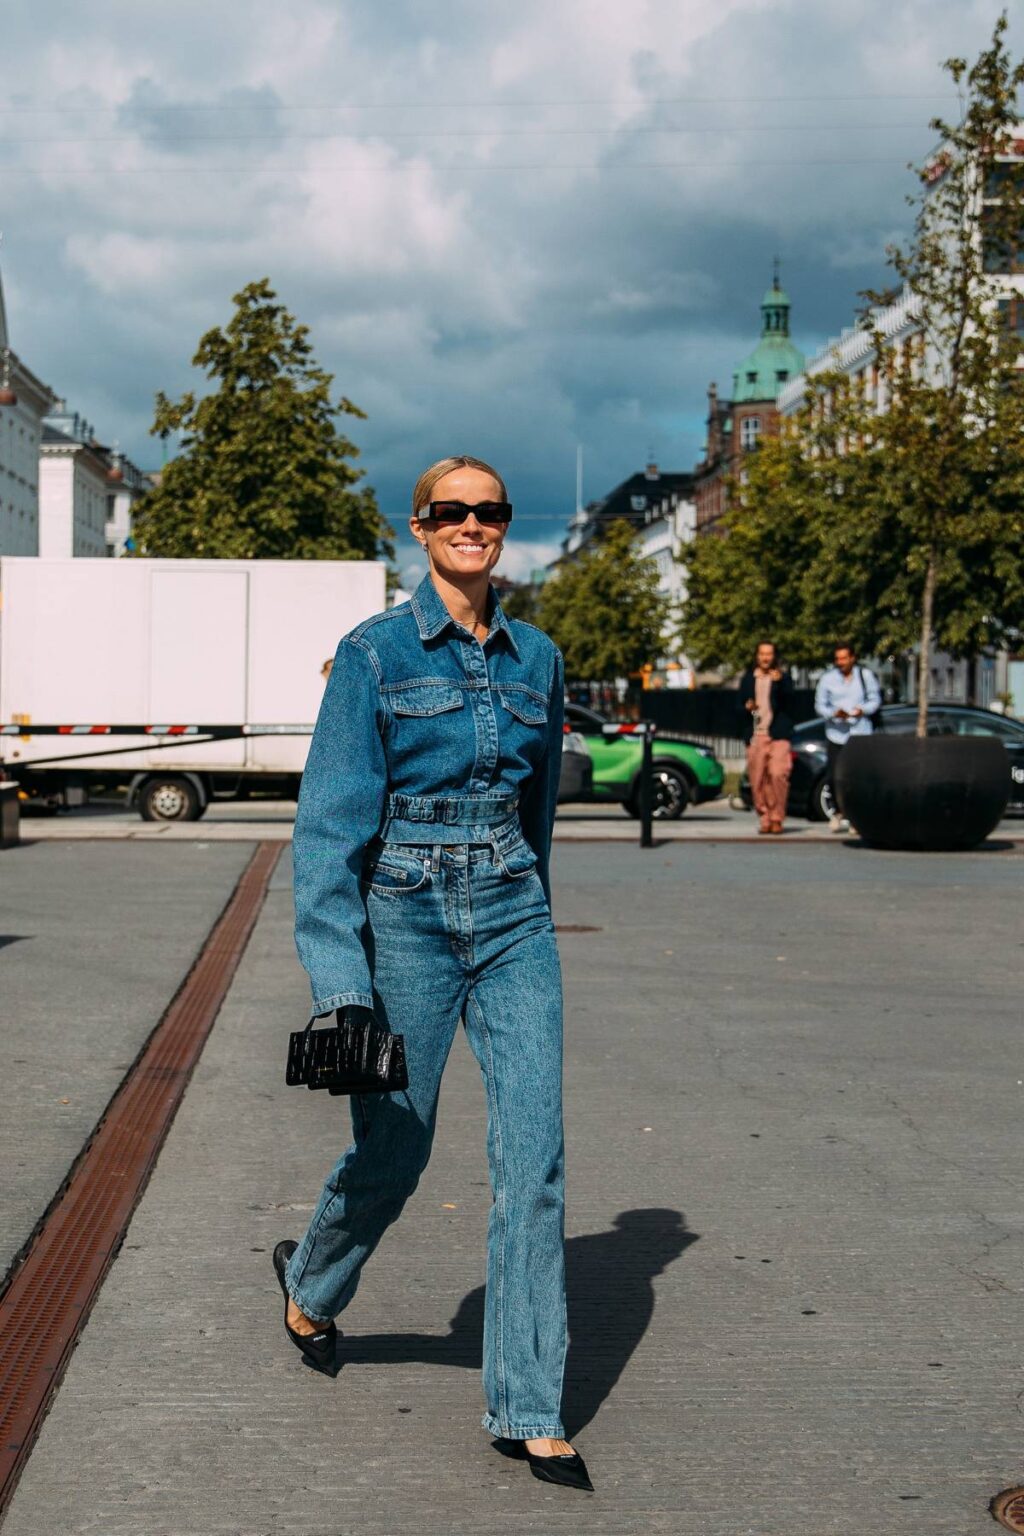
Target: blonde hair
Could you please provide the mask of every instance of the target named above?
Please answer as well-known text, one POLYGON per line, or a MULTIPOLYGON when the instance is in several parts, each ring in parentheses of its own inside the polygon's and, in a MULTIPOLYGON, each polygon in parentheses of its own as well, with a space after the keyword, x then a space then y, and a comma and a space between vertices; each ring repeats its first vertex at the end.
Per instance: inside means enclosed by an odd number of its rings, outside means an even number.
POLYGON ((484 472, 491 476, 499 486, 502 500, 508 501, 508 493, 503 478, 492 466, 478 458, 466 455, 460 455, 443 458, 430 465, 417 479, 412 494, 412 513, 417 514, 431 502, 433 490, 439 480, 454 470, 465 468, 473 468, 484 472))

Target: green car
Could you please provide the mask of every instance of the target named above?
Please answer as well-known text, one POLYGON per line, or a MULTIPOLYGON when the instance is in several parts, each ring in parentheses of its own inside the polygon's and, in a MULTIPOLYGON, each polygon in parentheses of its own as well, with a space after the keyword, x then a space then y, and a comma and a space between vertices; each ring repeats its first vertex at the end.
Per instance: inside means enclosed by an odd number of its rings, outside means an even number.
MULTIPOLYGON (((609 723, 603 716, 583 706, 569 702, 564 709, 567 726, 583 736, 593 764, 593 787, 591 797, 595 801, 619 801, 632 816, 639 815, 638 790, 643 744, 632 723, 609 723)), ((654 786, 654 817, 673 820, 682 815, 688 804, 698 804, 721 795, 725 770, 710 748, 687 739, 659 733, 655 738, 653 752, 654 786)))

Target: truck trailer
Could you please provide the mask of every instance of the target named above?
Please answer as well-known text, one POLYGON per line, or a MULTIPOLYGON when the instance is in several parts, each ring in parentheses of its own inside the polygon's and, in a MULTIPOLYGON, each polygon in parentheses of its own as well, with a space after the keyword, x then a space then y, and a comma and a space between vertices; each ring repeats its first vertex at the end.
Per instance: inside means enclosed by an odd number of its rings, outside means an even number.
POLYGON ((343 634, 386 605, 385 565, 378 561, 195 560, 2 557, 0 566, 0 776, 18 781, 23 797, 57 807, 81 805, 93 791, 127 790, 131 802, 147 820, 195 820, 213 799, 244 794, 254 787, 288 796, 297 792, 325 682, 324 669, 343 634))

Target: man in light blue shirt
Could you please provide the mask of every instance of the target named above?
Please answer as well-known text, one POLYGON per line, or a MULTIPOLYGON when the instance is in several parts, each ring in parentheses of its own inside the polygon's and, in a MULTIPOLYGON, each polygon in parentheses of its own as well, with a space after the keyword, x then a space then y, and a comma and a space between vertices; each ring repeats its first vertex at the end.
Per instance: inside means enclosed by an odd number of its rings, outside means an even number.
POLYGON ((848 824, 839 813, 834 791, 835 766, 839 753, 852 735, 871 735, 874 728, 873 720, 882 704, 879 683, 871 671, 858 664, 855 650, 851 645, 844 643, 836 646, 834 653, 834 666, 825 672, 817 684, 815 696, 815 713, 826 721, 825 731, 828 754, 828 779, 836 811, 829 824, 833 831, 848 831, 848 824))

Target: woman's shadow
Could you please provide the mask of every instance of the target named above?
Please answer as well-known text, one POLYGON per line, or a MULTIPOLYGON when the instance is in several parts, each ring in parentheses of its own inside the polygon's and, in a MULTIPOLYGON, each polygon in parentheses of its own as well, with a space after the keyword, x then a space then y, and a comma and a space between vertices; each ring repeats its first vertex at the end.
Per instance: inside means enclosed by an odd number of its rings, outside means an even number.
MULTIPOLYGON (((567 1297, 570 1334, 563 1413, 567 1435, 577 1434, 594 1416, 613 1389, 647 1328, 654 1310, 653 1280, 699 1236, 687 1229, 682 1213, 662 1207, 624 1211, 614 1219, 612 1230, 571 1238, 565 1244, 567 1297)), ((459 1305, 447 1335, 409 1334, 346 1335, 339 1345, 340 1364, 384 1364, 413 1361, 478 1369, 481 1363, 484 1298, 483 1285, 470 1292, 459 1305)))

